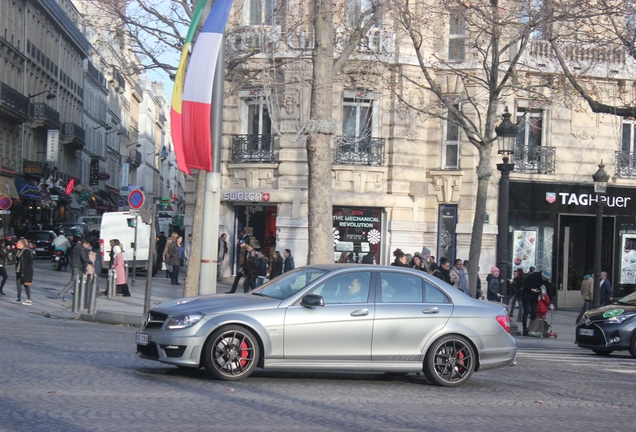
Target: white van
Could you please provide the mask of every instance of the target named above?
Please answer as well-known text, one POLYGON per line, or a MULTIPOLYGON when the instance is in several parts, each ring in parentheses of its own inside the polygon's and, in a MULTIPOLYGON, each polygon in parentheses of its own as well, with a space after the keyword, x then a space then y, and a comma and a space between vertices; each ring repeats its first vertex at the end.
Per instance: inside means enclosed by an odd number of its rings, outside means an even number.
MULTIPOLYGON (((135 229, 130 227, 128 223, 128 219, 136 218, 131 212, 107 212, 102 215, 100 231, 100 256, 103 273, 110 265, 110 250, 111 252, 110 240, 115 239, 120 241, 124 254, 124 258, 128 265, 132 267, 133 255, 133 246, 135 235, 135 229)), ((137 242, 136 265, 137 269, 146 268, 149 252, 149 244, 155 245, 155 239, 150 239, 151 229, 150 225, 143 223, 140 215, 137 215, 137 242)))
POLYGON ((92 216, 79 216, 77 222, 81 222, 85 223, 90 231, 99 230, 100 230, 102 217, 101 215, 97 216, 96 215, 92 216))

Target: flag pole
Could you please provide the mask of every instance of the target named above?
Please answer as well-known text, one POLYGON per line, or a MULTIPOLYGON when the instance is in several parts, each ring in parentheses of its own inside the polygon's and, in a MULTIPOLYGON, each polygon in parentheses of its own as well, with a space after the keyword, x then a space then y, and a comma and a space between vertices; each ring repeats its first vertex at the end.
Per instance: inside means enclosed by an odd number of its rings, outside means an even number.
POLYGON ((217 292, 217 276, 220 213, 221 179, 220 164, 222 141, 222 126, 224 90, 225 54, 225 37, 222 37, 214 77, 212 100, 211 131, 212 145, 212 172, 206 173, 203 216, 201 267, 199 290, 199 294, 213 294, 217 292))

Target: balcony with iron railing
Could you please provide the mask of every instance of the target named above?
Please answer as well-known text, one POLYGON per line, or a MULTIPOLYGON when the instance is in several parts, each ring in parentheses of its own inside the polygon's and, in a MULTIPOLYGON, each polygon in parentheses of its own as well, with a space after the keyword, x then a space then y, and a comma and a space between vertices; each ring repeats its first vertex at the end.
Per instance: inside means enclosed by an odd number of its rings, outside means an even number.
POLYGON ((0 117, 13 124, 21 124, 28 120, 29 116, 29 98, 3 82, 0 82, 0 117))
POLYGON ((274 135, 266 134, 246 134, 244 135, 233 135, 232 140, 231 159, 232 163, 268 163, 273 161, 274 135))
POLYGON ((32 104, 32 108, 33 128, 38 128, 42 127, 48 129, 60 129, 60 116, 59 112, 47 104, 42 102, 32 104))
POLYGON ((617 151, 616 156, 615 173, 617 178, 636 178, 636 153, 627 151, 617 151))
POLYGON ((85 130, 78 125, 74 123, 70 122, 62 123, 62 129, 60 137, 60 142, 65 145, 66 145, 75 150, 83 148, 85 144, 85 130))
POLYGON ((334 159, 334 164, 349 165, 380 166, 384 166, 384 160, 385 138, 379 138, 365 137, 361 138, 341 136, 335 138, 334 159))
MULTIPOLYGON (((583 62, 624 64, 627 59, 627 51, 623 48, 615 48, 603 46, 587 46, 579 44, 571 43, 562 48, 565 58, 569 61, 583 62)), ((553 51, 550 42, 546 40, 533 40, 530 45, 529 53, 534 57, 556 59, 556 56, 553 51)))
POLYGON ((515 166, 513 171, 519 173, 542 174, 554 174, 555 170, 555 148, 551 147, 538 146, 534 145, 526 146, 516 145, 513 159, 515 166))
POLYGON ((131 160, 132 167, 135 168, 139 167, 141 165, 142 159, 141 152, 135 149, 130 149, 129 154, 129 156, 131 160))

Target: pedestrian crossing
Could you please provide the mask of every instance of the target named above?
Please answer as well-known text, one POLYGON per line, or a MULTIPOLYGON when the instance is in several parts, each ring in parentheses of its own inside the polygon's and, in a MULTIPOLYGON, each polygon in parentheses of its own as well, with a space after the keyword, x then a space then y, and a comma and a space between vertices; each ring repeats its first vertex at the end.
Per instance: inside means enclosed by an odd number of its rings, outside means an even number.
POLYGON ((593 368, 597 371, 602 371, 625 374, 636 375, 636 360, 631 357, 628 351, 620 351, 612 353, 610 356, 600 356, 595 354, 590 350, 577 348, 573 349, 519 349, 517 352, 517 361, 519 365, 536 361, 553 362, 574 367, 593 368))

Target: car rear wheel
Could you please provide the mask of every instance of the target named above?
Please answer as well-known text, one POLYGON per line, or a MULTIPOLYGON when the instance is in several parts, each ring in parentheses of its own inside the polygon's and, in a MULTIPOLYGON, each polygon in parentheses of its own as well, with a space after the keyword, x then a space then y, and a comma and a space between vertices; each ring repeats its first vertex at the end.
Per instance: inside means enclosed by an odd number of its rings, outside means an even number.
POLYGON ((258 364, 260 353, 258 342, 253 334, 248 330, 239 326, 230 325, 221 328, 215 331, 207 341, 204 348, 204 366, 207 372, 218 379, 228 381, 235 381, 246 377, 250 375, 258 364))
POLYGON ((458 386, 467 381, 473 373, 475 369, 476 359, 474 351, 471 345, 464 337, 450 335, 441 338, 434 343, 428 351, 425 357, 423 371, 428 380, 437 385, 449 387, 458 386))
POLYGON ((608 350, 592 350, 594 353, 600 356, 608 356, 614 351, 608 350))
POLYGON ((632 357, 636 359, 636 331, 632 336, 630 343, 629 350, 630 353, 632 357))

